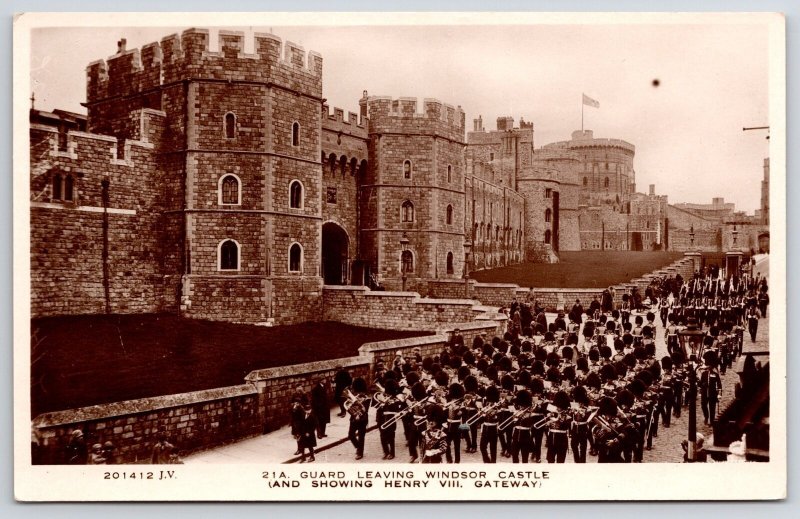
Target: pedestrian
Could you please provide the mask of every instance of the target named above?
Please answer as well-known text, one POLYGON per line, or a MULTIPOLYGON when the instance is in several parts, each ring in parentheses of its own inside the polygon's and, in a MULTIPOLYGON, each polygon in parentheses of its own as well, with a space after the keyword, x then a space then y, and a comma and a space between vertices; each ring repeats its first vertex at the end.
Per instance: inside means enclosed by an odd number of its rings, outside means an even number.
POLYGON ((328 399, 328 393, 324 378, 318 378, 311 392, 311 406, 317 422, 317 438, 321 439, 327 437, 326 430, 327 423, 330 423, 330 403, 328 399))
POLYGON ((291 401, 290 414, 291 434, 296 441, 297 447, 293 455, 298 455, 302 454, 301 439, 301 432, 304 415, 304 407, 309 402, 301 387, 297 387, 295 392, 292 397, 291 401))
POLYGON ((301 458, 300 463, 311 462, 315 462, 315 453, 314 449, 317 445, 315 434, 318 433, 318 421, 314 413, 311 402, 307 402, 302 406, 303 414, 301 420, 299 431, 300 438, 298 444, 300 451, 301 458), (308 460, 306 457, 306 449, 309 454, 308 460))
POLYGON ((754 343, 756 339, 760 314, 759 310, 757 309, 755 304, 751 304, 747 312, 746 317, 748 324, 748 330, 750 334, 751 340, 754 343))
POLYGON ((163 433, 158 433, 157 441, 153 448, 151 460, 153 464, 167 464, 172 463, 172 456, 174 448, 174 445, 167 441, 167 436, 163 433))
POLYGON ((110 441, 106 441, 103 445, 103 455, 105 460, 105 464, 116 464, 117 462, 115 452, 115 448, 114 444, 110 441))
POLYGON ((106 464, 106 462, 103 451, 103 447, 101 443, 97 443, 92 446, 91 452, 88 457, 87 464, 92 465, 106 464))
POLYGON ((763 287, 759 292, 757 299, 760 313, 763 318, 767 318, 767 309, 769 302, 769 298, 767 290, 763 287))
POLYGON ((369 404, 369 400, 367 396, 367 386, 366 382, 363 378, 359 377, 353 380, 352 391, 349 395, 346 407, 347 411, 350 415, 350 424, 348 433, 348 437, 356 450, 355 460, 359 460, 363 458, 366 432, 369 418, 368 414, 369 404))
POLYGON ((87 463, 88 457, 88 452, 86 442, 83 433, 81 429, 74 429, 70 434, 70 438, 66 450, 66 456, 67 464, 74 465, 83 465, 87 463))
POLYGON ((345 400, 342 393, 352 384, 352 378, 349 372, 340 365, 335 368, 336 372, 334 379, 334 396, 336 403, 338 403, 340 408, 339 417, 344 417, 346 414, 344 404, 345 400))

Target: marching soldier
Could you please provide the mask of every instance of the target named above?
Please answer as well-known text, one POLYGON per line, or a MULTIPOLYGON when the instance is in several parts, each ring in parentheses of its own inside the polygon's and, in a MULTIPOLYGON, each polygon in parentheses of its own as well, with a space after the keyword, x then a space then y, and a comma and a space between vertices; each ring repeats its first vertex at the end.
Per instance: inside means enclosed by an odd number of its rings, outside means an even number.
POLYGON ((719 361, 715 352, 711 351, 704 355, 704 361, 705 365, 699 377, 699 386, 701 397, 701 406, 704 417, 704 422, 706 425, 715 423, 716 409, 721 388, 721 381, 717 366, 719 361))
POLYGON ((760 315, 760 311, 756 308, 755 304, 750 304, 749 308, 746 314, 746 318, 748 325, 748 330, 751 338, 751 342, 755 343, 760 315))
POLYGON ((500 392, 496 386, 491 385, 486 388, 485 402, 486 408, 482 410, 483 416, 483 420, 481 427, 480 449, 484 463, 496 463, 497 455, 498 429, 498 422, 500 399, 500 392))
POLYGON ((447 442, 446 435, 441 429, 441 424, 444 414, 443 410, 439 405, 435 404, 429 407, 427 411, 427 429, 421 434, 422 458, 421 462, 424 464, 435 464, 442 463, 442 457, 445 453, 447 449, 447 442))
POLYGON ((569 443, 568 435, 571 425, 571 416, 566 412, 570 407, 570 400, 568 394, 564 391, 558 391, 553 398, 553 413, 552 417, 548 422, 549 426, 547 440, 547 459, 548 463, 564 463, 565 461, 569 443))
POLYGON ((393 419, 403 410, 403 405, 397 397, 399 388, 395 380, 390 379, 385 382, 385 400, 378 403, 376 410, 376 420, 379 427, 379 432, 382 449, 384 454, 383 459, 390 460, 395 458, 395 449, 396 421, 393 419))
POLYGON ((358 377, 353 380, 352 389, 344 405, 346 410, 350 416, 350 424, 348 433, 348 437, 356 450, 355 460, 363 459, 365 436, 368 423, 368 410, 370 405, 370 401, 366 394, 368 389, 365 379, 358 377))
POLYGON ((447 426, 446 433, 447 443, 446 458, 448 463, 460 463, 461 453, 461 442, 462 428, 464 417, 464 408, 465 390, 462 384, 455 382, 449 386, 449 401, 446 408, 447 418, 447 426))

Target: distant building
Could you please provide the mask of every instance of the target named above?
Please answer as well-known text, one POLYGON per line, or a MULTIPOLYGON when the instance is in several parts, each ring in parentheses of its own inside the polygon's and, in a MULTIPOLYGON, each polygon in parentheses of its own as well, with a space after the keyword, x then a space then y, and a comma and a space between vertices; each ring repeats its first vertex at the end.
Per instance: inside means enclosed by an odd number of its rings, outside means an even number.
MULTIPOLYGON (((323 96, 322 57, 269 34, 256 34, 254 54, 245 54, 242 33, 220 31, 220 50, 209 50, 209 31, 191 29, 130 51, 122 40, 115 55, 87 66, 87 114, 31 109, 31 300, 33 316, 97 313, 177 312, 190 317, 245 322, 291 323, 316 319, 320 315, 323 285, 360 284, 391 289, 407 288, 425 293, 428 280, 461 278, 466 271, 532 261, 557 261, 559 251, 687 249, 686 235, 692 224, 704 249, 724 249, 731 225, 765 228, 768 221, 768 187, 763 188, 759 223, 736 214, 732 205, 716 198, 710 207, 685 204, 668 205, 666 196, 636 193, 633 145, 623 140, 595 138, 591 130, 573 132, 571 139, 535 148, 533 123, 499 116, 495 130, 485 130, 481 116, 467 133, 463 109, 437 101, 362 95, 357 114, 328 106, 323 96)), ((740 229, 740 247, 760 247, 764 234, 755 234, 756 246, 740 229)))

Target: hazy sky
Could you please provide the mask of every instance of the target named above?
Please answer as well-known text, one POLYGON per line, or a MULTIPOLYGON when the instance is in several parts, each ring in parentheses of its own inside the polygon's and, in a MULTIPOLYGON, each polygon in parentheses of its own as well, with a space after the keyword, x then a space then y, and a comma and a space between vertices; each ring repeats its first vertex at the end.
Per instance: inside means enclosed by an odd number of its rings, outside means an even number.
MULTIPOLYGON (((570 138, 571 131, 581 128, 581 92, 599 101, 600 109, 585 107, 585 128, 593 130, 596 137, 625 139, 636 146, 635 168, 638 191, 646 192, 649 184, 656 184, 656 193, 669 195, 669 201, 707 203, 719 195, 749 213, 759 207, 763 158, 769 154, 765 132, 742 132, 742 126, 768 126, 768 31, 766 25, 695 24, 691 25, 604 25, 308 27, 237 27, 246 33, 245 51, 253 51, 252 32, 270 32, 322 54, 324 62, 323 94, 330 105, 356 112, 363 89, 374 95, 433 97, 465 109, 468 131, 472 129, 472 119, 482 114, 485 128, 494 130, 496 117, 508 115, 534 122, 536 146, 570 138)), ((117 39, 127 37, 129 50, 187 27, 36 29, 32 34, 32 83, 38 109, 60 108, 86 113, 79 103, 85 100, 85 67, 89 62, 115 54, 117 39)), ((216 48, 217 36, 212 29, 211 48, 216 48)))

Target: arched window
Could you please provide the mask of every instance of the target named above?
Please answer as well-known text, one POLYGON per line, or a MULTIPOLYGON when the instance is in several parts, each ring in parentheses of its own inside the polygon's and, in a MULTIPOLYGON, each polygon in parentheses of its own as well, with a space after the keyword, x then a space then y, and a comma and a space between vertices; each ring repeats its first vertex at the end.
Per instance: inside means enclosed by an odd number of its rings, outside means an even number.
POLYGON ((62 200, 62 178, 61 174, 57 173, 53 176, 52 193, 52 200, 62 200))
POLYGON ((348 165, 348 161, 346 156, 342 155, 340 159, 340 168, 342 176, 345 177, 347 172, 348 165))
POLYGON ((403 163, 403 178, 406 179, 411 179, 412 177, 412 164, 410 160, 405 160, 403 163))
POLYGON ((452 167, 453 166, 449 165, 447 167, 447 182, 450 183, 452 182, 452 167))
POLYGON ((545 212, 545 222, 547 223, 551 222, 551 215, 552 213, 550 208, 547 208, 545 212))
POLYGON ((288 268, 289 272, 302 272, 303 253, 302 248, 300 244, 295 242, 289 247, 288 268))
POLYGON ((365 175, 367 171, 367 168, 368 164, 367 160, 362 160, 359 167, 359 174, 361 175, 365 175))
POLYGON ((604 182, 604 187, 607 189, 609 186, 609 178, 607 177, 605 177, 604 182))
POLYGON ((299 180, 293 180, 290 185, 290 207, 296 209, 303 209, 303 187, 299 180))
POLYGON ((231 112, 225 113, 225 122, 224 120, 225 128, 225 135, 227 139, 234 139, 236 136, 236 116, 231 112))
POLYGON ((300 126, 298 122, 294 122, 292 125, 292 146, 299 146, 299 138, 300 126))
POLYGON ((356 158, 354 157, 353 157, 350 162, 350 172, 351 176, 355 176, 357 171, 358 166, 358 162, 356 158))
POLYGON ((500 230, 499 226, 496 226, 495 229, 495 240, 499 240, 499 234, 500 230))
POLYGON ((218 203, 221 205, 236 205, 240 204, 241 186, 240 182, 237 176, 232 174, 228 174, 220 177, 218 188, 218 203))
POLYGON ((336 154, 331 153, 328 159, 328 163, 330 170, 331 174, 335 176, 336 172, 337 159, 335 155, 336 154))
POLYGON ((414 262, 413 255, 411 251, 403 251, 401 255, 401 273, 410 273, 414 271, 414 262))
POLYGON ((588 179, 587 177, 583 177, 583 186, 587 186, 588 184, 588 179))
POLYGON ((220 242, 218 249, 218 270, 229 270, 238 271, 240 263, 240 248, 237 241, 230 239, 220 242))
POLYGON ((452 225, 453 221, 453 209, 452 205, 448 205, 446 211, 446 224, 448 225, 452 225))
POLYGON ((447 256, 446 265, 446 270, 447 274, 452 275, 454 272, 453 258, 453 254, 452 252, 448 252, 447 256))
POLYGON ((402 222, 414 222, 414 206, 412 202, 407 200, 402 204, 401 211, 402 222))
POLYGON ((64 180, 64 201, 73 201, 73 179, 72 175, 67 174, 64 180))
POLYGON ((551 240, 551 232, 549 229, 545 231, 545 242, 546 244, 550 244, 551 240))

